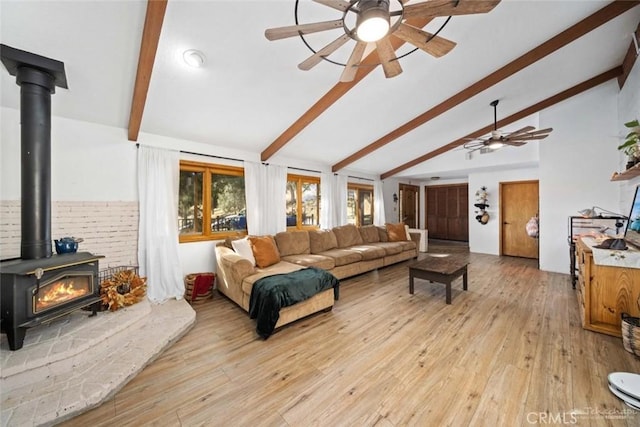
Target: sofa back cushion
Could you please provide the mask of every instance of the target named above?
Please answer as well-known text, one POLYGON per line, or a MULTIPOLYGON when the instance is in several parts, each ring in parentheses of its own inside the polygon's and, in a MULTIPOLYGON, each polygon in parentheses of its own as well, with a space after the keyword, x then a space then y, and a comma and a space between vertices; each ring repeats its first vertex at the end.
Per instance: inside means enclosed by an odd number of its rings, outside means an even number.
POLYGON ((388 234, 386 228, 381 226, 377 226, 380 242, 388 242, 389 240, 388 234))
POLYGON ((363 240, 357 227, 352 224, 336 227, 332 229, 336 237, 337 241, 338 248, 345 248, 356 245, 359 245, 363 243, 363 240))
POLYGON ((391 223, 385 223, 385 227, 388 234, 388 238, 390 242, 407 241, 407 233, 403 222, 393 224, 391 223))
POLYGON ((335 234, 332 230, 309 230, 310 247, 310 251, 315 254, 323 252, 332 249, 337 248, 337 242, 335 234))
POLYGON ((359 228, 359 231, 363 241, 363 243, 375 243, 380 242, 380 239, 377 226, 371 225, 369 226, 363 226, 359 228))
POLYGON ((247 259, 251 262, 252 266, 256 266, 256 261, 253 252, 252 248, 251 243, 247 238, 232 240, 231 243, 233 250, 239 255, 247 259))
POLYGON ((295 231, 280 232, 275 235, 275 239, 280 256, 283 257, 291 255, 310 254, 310 240, 308 231, 304 230, 297 230, 295 231))
POLYGON ((251 236, 248 238, 251 243, 252 250, 256 262, 256 266, 260 268, 264 268, 280 262, 280 257, 274 238, 271 236, 251 236))

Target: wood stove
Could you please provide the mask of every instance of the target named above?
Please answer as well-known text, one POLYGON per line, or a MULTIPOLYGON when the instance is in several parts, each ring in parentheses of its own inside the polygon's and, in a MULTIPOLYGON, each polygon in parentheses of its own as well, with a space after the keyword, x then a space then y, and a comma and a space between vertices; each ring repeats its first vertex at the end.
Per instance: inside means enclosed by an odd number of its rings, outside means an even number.
POLYGON ((0 44, 0 58, 10 74, 16 76, 16 82, 21 88, 20 118, 21 122, 21 258, 0 261, 0 302, 2 329, 7 335, 10 350, 22 349, 26 329, 52 320, 80 308, 91 306, 94 315, 100 303, 100 292, 98 280, 98 257, 88 253, 52 255, 51 222, 51 96, 56 86, 67 88, 66 76, 62 62, 20 50, 0 44))
POLYGON ((98 280, 98 260, 102 256, 95 256, 89 253, 75 253, 77 254, 54 255, 50 258, 34 260, 17 259, 1 261, 1 293, 2 327, 7 336, 10 349, 15 350, 22 348, 26 329, 45 323, 75 310, 90 306, 94 316, 100 303, 100 292, 98 280))

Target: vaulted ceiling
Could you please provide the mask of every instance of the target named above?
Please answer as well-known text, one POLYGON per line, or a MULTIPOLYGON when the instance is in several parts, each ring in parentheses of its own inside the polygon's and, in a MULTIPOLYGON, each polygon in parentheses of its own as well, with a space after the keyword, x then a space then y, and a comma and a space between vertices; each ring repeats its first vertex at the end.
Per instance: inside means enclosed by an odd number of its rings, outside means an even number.
MULTIPOLYGON (((256 153, 262 160, 290 163, 292 159, 324 164, 336 171, 347 170, 384 177, 395 176, 419 179, 446 174, 446 166, 435 162, 445 151, 451 162, 467 162, 469 170, 475 168, 474 160, 465 160, 462 138, 482 136, 490 131, 494 115, 489 103, 497 98, 499 126, 508 132, 525 123, 537 125, 536 112, 625 72, 622 65, 640 21, 639 1, 547 1, 503 0, 489 13, 453 17, 438 34, 458 44, 447 56, 435 58, 419 50, 399 59, 403 72, 397 77, 386 79, 374 52, 365 60, 372 66, 360 67, 353 83, 339 83, 342 67, 325 61, 306 72, 296 66, 312 54, 299 37, 269 42, 263 34, 266 28, 293 25, 295 0, 160 1, 122 1, 1 1, 0 6, 0 35, 3 44, 64 61, 70 90, 59 90, 53 102, 54 115, 126 129, 130 140, 136 140, 141 132, 256 153), (199 49, 207 58, 202 68, 189 68, 181 58, 186 49, 199 49)), ((311 0, 299 0, 298 17, 301 24, 339 18, 341 13, 311 0)), ((19 95, 13 78, 2 72, 1 105, 18 109, 19 95)), ((305 36, 311 47, 317 51, 340 34, 339 30, 305 36)), ((445 17, 421 20, 425 30, 433 33, 445 22, 445 17)), ((355 43, 350 41, 330 58, 345 63, 355 43)), ((411 47, 398 42, 397 55, 408 53, 411 47)), ((526 153, 523 148, 507 147, 505 153, 526 153)), ((414 0, 404 3, 413 4, 432 0, 414 0)), ((557 143, 551 137, 539 143, 557 143)))

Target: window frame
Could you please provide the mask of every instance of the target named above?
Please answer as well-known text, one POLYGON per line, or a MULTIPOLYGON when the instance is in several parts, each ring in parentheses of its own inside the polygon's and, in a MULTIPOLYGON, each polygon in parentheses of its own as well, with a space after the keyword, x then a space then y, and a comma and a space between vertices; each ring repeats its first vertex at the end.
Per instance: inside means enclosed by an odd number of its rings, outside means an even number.
POLYGON ((361 216, 359 200, 359 191, 363 190, 371 192, 371 198, 372 210, 371 214, 372 218, 372 224, 375 224, 375 219, 374 217, 375 213, 373 208, 374 202, 374 186, 372 185, 352 183, 348 182, 347 185, 347 198, 349 190, 355 190, 355 217, 356 221, 355 225, 359 227, 361 226, 360 221, 361 216))
MULTIPOLYGON (((211 216, 212 212, 211 199, 211 184, 212 175, 217 174, 244 177, 244 168, 242 167, 207 163, 188 160, 180 160, 180 172, 199 172, 203 173, 202 195, 202 201, 203 222, 202 226, 203 230, 202 234, 179 234, 179 243, 184 243, 208 241, 223 240, 227 237, 247 235, 247 231, 238 230, 215 232, 211 230, 211 216)), ((245 194, 245 209, 246 207, 246 192, 245 194)))
POLYGON ((311 176, 305 175, 293 174, 287 173, 287 183, 291 181, 297 181, 296 190, 296 226, 287 226, 287 230, 316 230, 320 228, 320 196, 321 198, 320 189, 320 177, 311 176), (317 208, 318 214, 317 225, 305 225, 301 224, 303 216, 302 213, 303 209, 302 196, 302 182, 307 183, 313 183, 317 185, 317 208))

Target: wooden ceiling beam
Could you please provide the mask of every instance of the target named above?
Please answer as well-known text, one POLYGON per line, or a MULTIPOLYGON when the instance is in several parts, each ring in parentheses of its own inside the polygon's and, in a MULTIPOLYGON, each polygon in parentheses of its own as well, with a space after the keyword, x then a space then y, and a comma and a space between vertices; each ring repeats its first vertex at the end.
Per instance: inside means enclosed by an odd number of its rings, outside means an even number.
POLYGON ((639 4, 640 1, 613 1, 606 6, 516 59, 432 108, 353 154, 332 166, 332 171, 335 172, 360 159, 395 140, 474 96, 518 72, 579 38, 639 4))
MULTIPOLYGON (((497 121, 497 126, 502 127, 515 122, 583 92, 612 79, 617 78, 623 73, 623 67, 619 66, 594 77, 546 99, 501 120, 497 121)), ((492 123, 488 125, 452 142, 393 169, 382 174, 380 178, 385 179, 460 146, 467 142, 469 138, 475 139, 490 132, 493 128, 494 124, 492 123)))
POLYGON ((633 39, 631 42, 622 64, 623 69, 623 73, 618 79, 619 88, 622 89, 639 55, 638 52, 638 45, 640 42, 640 23, 639 23, 632 37, 635 37, 635 42, 633 39))
MULTIPOLYGON (((307 126, 311 123, 332 105, 363 79, 379 65, 379 60, 377 55, 369 54, 362 62, 353 81, 349 82, 339 82, 335 85, 310 108, 266 148, 261 154, 261 160, 266 161, 282 148, 307 126)), ((419 28, 426 26, 432 19, 414 19, 405 21, 409 24, 419 28)), ((390 38, 394 51, 404 44, 405 42, 397 38, 390 38)))
POLYGON ((139 133, 149 87, 158 45, 168 0, 148 0, 137 70, 129 120, 128 131, 128 139, 131 141, 137 141, 139 133))

